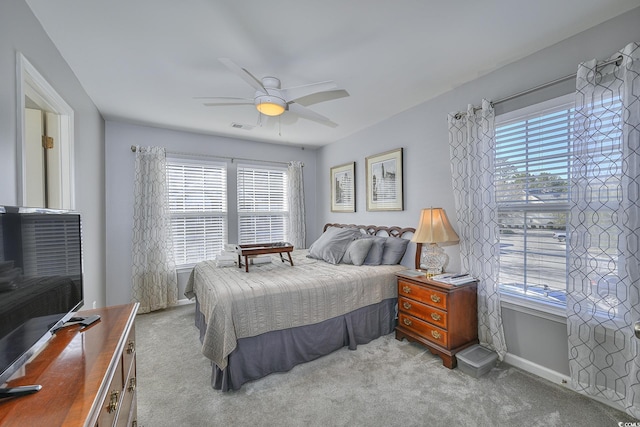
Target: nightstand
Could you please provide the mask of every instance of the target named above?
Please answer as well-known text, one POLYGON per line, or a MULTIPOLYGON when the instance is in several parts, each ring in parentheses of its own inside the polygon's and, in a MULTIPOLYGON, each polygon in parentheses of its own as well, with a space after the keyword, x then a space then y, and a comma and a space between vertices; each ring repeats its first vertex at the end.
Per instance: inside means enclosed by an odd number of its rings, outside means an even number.
POLYGON ((414 277, 396 272, 398 288, 398 324, 396 328, 396 339, 401 340, 406 337, 408 341, 417 342, 427 347, 431 353, 440 356, 443 361, 443 365, 451 369, 455 368, 457 363, 455 354, 461 350, 478 342, 477 327, 477 281, 463 285, 451 285, 434 281, 424 277, 414 277))

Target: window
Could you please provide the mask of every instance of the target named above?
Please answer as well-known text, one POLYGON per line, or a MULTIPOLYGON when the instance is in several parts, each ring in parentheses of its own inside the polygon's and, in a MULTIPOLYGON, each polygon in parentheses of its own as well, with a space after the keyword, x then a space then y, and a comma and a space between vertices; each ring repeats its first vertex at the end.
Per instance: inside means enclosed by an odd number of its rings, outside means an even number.
POLYGON ((288 219, 289 213, 287 191, 287 169, 274 167, 260 167, 249 165, 238 165, 237 172, 238 234, 240 244, 261 243, 267 242, 286 241, 288 234, 288 219))
MULTIPOLYGON (((580 190, 571 186, 571 172, 574 155, 573 139, 574 125, 574 95, 564 97, 531 107, 523 111, 500 116, 496 125, 496 199, 498 206, 500 257, 499 281, 503 292, 562 306, 566 305, 567 263, 570 236, 569 223, 571 192, 580 190)), ((615 118, 621 107, 618 100, 607 103, 608 112, 593 138, 594 145, 584 148, 582 153, 598 175, 599 187, 592 192, 601 211, 582 211, 583 223, 597 221, 599 227, 604 230, 617 228, 611 210, 618 201, 617 192, 621 158, 619 152, 620 131, 615 118), (605 141, 604 151, 595 148, 605 141)), ((588 248, 590 268, 594 273, 591 279, 597 306, 604 311, 610 310, 615 303, 611 298, 611 288, 617 276, 617 233, 602 235, 588 248)))
POLYGON ((531 107, 527 110, 501 116, 496 121, 496 199, 498 206, 500 257, 499 280, 501 291, 564 306, 566 299, 567 265, 567 229, 569 214, 572 121, 574 103, 571 96, 531 107))
POLYGON ((167 162, 167 178, 168 194, 173 240, 175 261, 177 266, 184 266, 191 265, 203 260, 212 259, 221 252, 227 240, 227 214, 226 167, 225 163, 202 162, 191 160, 169 158, 167 162))

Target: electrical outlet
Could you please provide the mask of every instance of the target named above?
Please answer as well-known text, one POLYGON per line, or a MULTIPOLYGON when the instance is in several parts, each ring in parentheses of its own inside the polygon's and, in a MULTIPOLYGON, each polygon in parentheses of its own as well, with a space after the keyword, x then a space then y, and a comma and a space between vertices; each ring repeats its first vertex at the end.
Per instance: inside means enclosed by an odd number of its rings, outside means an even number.
POLYGON ((92 308, 95 309, 97 308, 97 302, 95 301, 93 301, 92 308))

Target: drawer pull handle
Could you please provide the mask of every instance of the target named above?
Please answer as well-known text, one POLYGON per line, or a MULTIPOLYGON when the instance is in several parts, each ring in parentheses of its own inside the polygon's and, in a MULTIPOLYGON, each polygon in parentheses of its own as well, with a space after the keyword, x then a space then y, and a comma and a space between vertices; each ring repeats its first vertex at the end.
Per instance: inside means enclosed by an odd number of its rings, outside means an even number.
POLYGON ((135 377, 131 377, 133 378, 130 378, 128 387, 128 391, 131 392, 135 391, 137 382, 135 377))
POLYGON ((115 412, 117 409, 118 405, 119 391, 112 391, 110 397, 109 406, 108 404, 107 411, 110 413, 115 412))
POLYGON ((410 310, 412 306, 411 305, 411 304, 407 302, 403 302, 403 308, 407 310, 410 310))
POLYGON ((134 353, 135 349, 135 343, 134 341, 130 341, 128 344, 126 351, 129 355, 130 354, 134 353))
POLYGON ((411 289, 410 287, 405 285, 402 289, 404 293, 409 294, 411 293, 411 289))
POLYGON ((436 339, 440 339, 442 336, 438 331, 434 330, 432 330, 431 333, 432 337, 436 339))
POLYGON ((431 294, 430 299, 435 303, 437 303, 441 301, 441 297, 437 295, 433 294, 431 294))
POLYGON ((431 318, 435 321, 440 321, 441 319, 441 315, 437 313, 431 313, 431 318))
POLYGON ((410 319, 404 318, 403 317, 403 321, 405 325, 410 326, 412 325, 412 321, 410 319))

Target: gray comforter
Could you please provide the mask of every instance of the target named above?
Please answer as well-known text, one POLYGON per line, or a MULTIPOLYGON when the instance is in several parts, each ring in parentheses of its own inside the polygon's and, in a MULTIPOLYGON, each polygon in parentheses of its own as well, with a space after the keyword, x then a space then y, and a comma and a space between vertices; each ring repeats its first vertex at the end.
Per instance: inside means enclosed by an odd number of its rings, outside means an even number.
POLYGON ((215 261, 205 261, 196 265, 192 271, 184 294, 189 298, 197 297, 207 325, 202 352, 222 370, 227 366, 227 357, 236 347, 236 339, 254 336, 270 331, 314 324, 390 298, 397 297, 395 273, 406 268, 402 265, 356 266, 343 264, 335 265, 306 257, 308 250, 296 250, 292 253, 294 267, 281 262, 278 255, 273 256, 272 264, 250 265, 249 272, 237 267, 215 267, 215 261))

